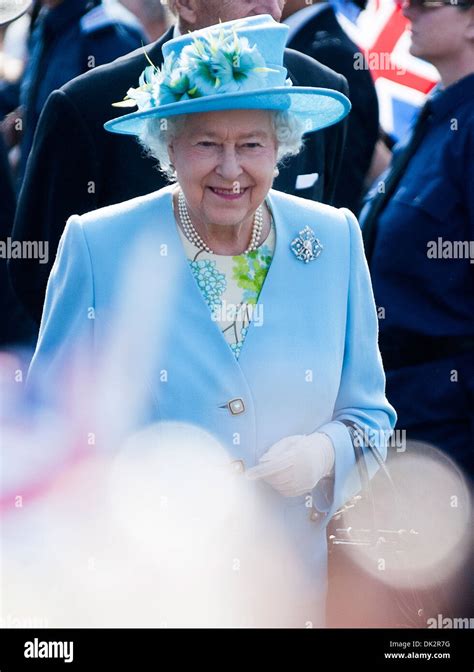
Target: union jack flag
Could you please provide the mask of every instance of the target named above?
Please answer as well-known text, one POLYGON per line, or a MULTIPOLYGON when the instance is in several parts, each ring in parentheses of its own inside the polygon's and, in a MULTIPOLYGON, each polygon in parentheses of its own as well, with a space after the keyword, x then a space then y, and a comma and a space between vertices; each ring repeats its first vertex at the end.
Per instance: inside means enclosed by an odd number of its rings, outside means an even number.
POLYGON ((404 137, 418 108, 422 105, 427 94, 439 79, 436 69, 428 63, 412 56, 409 52, 410 38, 408 30, 409 23, 393 0, 369 0, 367 7, 359 16, 355 24, 342 14, 338 14, 338 19, 353 41, 360 46, 361 51, 365 56, 375 81, 380 107, 380 121, 383 128, 398 140, 404 137))

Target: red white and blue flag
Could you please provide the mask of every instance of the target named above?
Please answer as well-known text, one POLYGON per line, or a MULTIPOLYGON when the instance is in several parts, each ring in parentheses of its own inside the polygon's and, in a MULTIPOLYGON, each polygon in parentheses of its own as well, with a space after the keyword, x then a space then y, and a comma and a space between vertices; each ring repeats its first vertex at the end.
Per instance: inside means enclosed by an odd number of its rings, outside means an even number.
POLYGON ((337 14, 341 24, 354 42, 358 44, 367 61, 375 81, 380 107, 380 121, 383 128, 397 139, 403 138, 417 110, 423 103, 426 95, 439 79, 436 69, 428 63, 412 56, 409 52, 410 40, 409 23, 393 0, 369 0, 367 7, 359 16, 355 24, 343 15, 337 14))

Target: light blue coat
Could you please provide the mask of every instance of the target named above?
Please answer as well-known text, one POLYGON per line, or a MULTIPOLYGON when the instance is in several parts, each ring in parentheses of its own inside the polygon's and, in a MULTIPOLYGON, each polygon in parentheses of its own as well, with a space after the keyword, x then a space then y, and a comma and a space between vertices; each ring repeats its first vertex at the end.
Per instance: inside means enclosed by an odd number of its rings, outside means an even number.
MULTIPOLYGON (((265 309, 262 327, 251 323, 238 362, 214 321, 195 281, 183 252, 173 213, 171 187, 152 194, 69 219, 49 281, 39 339, 30 371, 30 379, 47 370, 52 377, 59 362, 66 357, 66 345, 84 332, 91 347, 98 351, 114 327, 110 307, 116 302, 124 270, 138 239, 146 235, 148 253, 156 260, 155 271, 162 285, 175 293, 161 326, 159 353, 146 371, 150 393, 146 421, 177 420, 197 424, 215 435, 227 449, 230 457, 252 467, 272 444, 286 436, 323 431, 331 438, 335 449, 335 478, 325 479, 314 489, 313 498, 284 498, 272 492, 276 508, 288 522, 288 531, 314 575, 314 595, 303 596, 309 605, 306 619, 320 626, 323 620, 326 567, 325 521, 359 489, 351 438, 341 419, 349 419, 374 432, 381 451, 385 452, 384 434, 394 428, 396 415, 385 396, 385 379, 377 344, 377 317, 358 223, 352 213, 270 190, 268 198, 276 226, 276 250, 258 302, 265 309), (319 258, 306 264, 296 258, 289 246, 305 224, 312 228, 324 248, 319 258), (243 399, 245 412, 233 416, 228 401, 243 399), (315 522, 310 503, 327 514, 315 522), (165 384, 160 377, 161 371, 167 371, 165 384), (92 307, 95 319, 89 319, 92 307)), ((156 305, 149 305, 150 314, 160 309, 160 297, 156 296, 156 305)), ((121 322, 134 331, 133 323, 126 318, 121 322)), ((271 490, 263 482, 255 487, 271 490)))

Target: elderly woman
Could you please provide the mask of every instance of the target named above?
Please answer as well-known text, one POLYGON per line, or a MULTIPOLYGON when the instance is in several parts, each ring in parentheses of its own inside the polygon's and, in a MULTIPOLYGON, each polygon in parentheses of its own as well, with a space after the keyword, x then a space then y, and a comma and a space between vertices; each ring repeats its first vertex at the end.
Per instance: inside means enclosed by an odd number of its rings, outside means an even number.
POLYGON ((299 151, 303 134, 335 123, 346 115, 351 105, 339 92, 289 86, 281 63, 288 29, 265 15, 214 26, 167 42, 163 70, 148 66, 137 89, 129 89, 125 105, 136 104, 139 110, 106 123, 107 130, 136 135, 172 179, 171 185, 153 194, 69 219, 49 283, 40 335, 31 374, 49 357, 59 357, 65 342, 86 325, 98 344, 106 330, 110 306, 116 299, 118 278, 138 237, 146 234, 164 284, 172 269, 175 297, 162 322, 161 361, 168 374, 164 392, 157 377, 149 382, 158 399, 150 421, 178 420, 202 427, 218 438, 239 470, 253 481, 252 486, 270 492, 276 514, 285 519, 297 549, 312 573, 314 591, 296 596, 303 608, 295 624, 323 623, 327 555, 325 528, 333 512, 360 488, 348 422, 352 422, 373 437, 382 454, 396 417, 384 394, 385 380, 377 344, 377 318, 358 223, 352 213, 272 191, 272 182, 280 160, 299 151), (95 319, 87 320, 92 306, 95 319))

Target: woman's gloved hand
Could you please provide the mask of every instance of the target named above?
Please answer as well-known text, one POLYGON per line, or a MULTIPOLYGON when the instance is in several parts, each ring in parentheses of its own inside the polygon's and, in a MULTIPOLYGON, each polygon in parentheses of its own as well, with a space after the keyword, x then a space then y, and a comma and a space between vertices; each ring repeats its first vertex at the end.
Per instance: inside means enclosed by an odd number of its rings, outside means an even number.
POLYGON ((309 435, 296 435, 285 438, 272 445, 266 453, 261 457, 257 466, 249 469, 246 473, 247 478, 254 480, 263 480, 284 496, 289 497, 299 496, 311 491, 321 479, 329 473, 334 466, 335 454, 332 440, 325 434, 316 432, 309 435))

